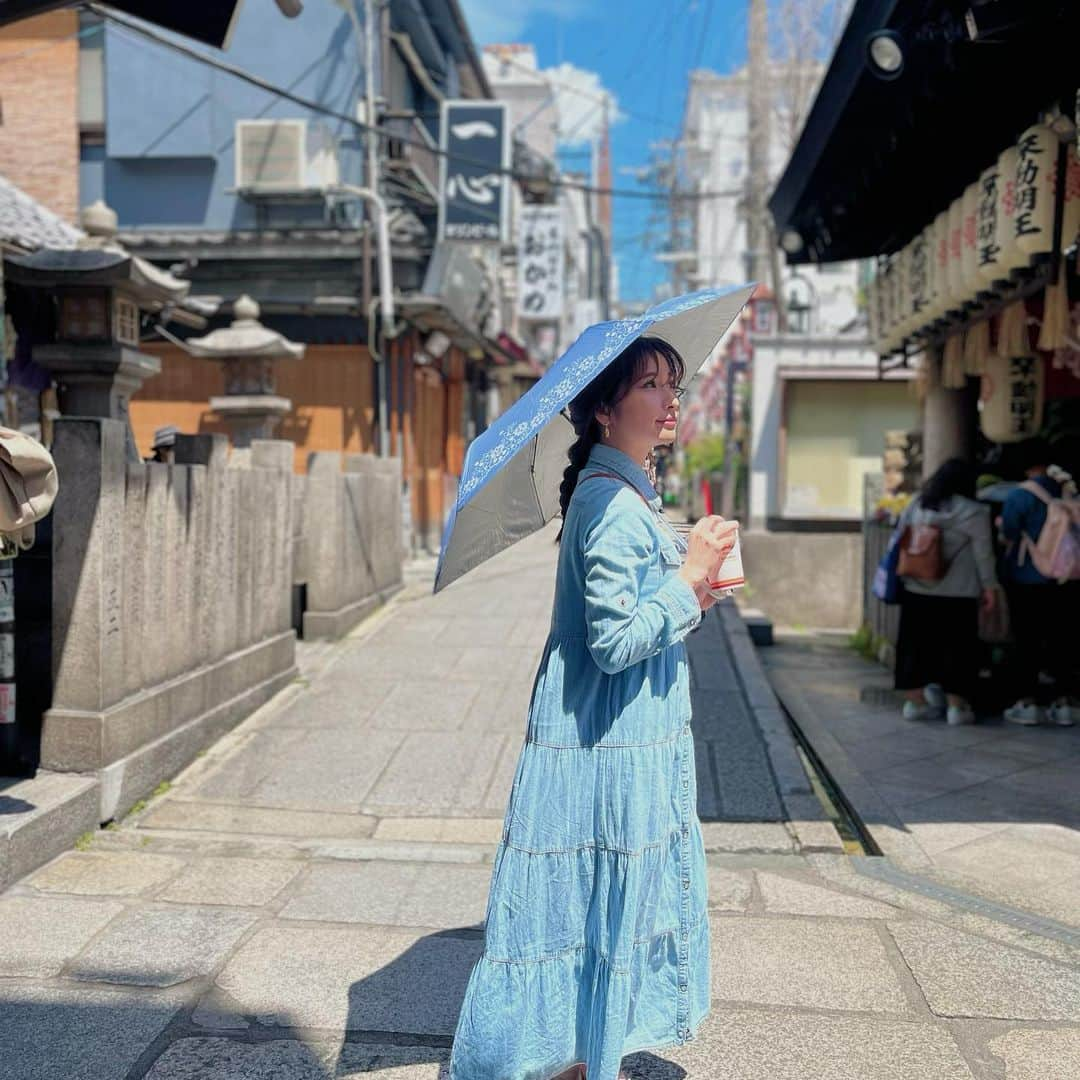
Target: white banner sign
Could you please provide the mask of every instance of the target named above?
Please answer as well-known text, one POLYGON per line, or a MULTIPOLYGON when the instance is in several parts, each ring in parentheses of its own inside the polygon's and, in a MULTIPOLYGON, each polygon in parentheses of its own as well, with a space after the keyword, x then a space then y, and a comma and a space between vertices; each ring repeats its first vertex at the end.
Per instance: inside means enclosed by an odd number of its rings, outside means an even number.
POLYGON ((547 205, 526 205, 521 208, 519 220, 518 271, 518 313, 520 317, 543 320, 560 318, 563 311, 562 211, 560 207, 547 205))

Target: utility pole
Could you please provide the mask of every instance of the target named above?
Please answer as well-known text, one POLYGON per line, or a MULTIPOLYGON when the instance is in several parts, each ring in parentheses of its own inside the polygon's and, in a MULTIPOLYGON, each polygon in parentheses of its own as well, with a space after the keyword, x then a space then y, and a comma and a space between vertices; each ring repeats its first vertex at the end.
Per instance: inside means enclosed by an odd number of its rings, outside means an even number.
MULTIPOLYGON (((748 134, 747 158, 748 164, 745 204, 746 234, 746 272, 749 280, 763 282, 769 272, 769 232, 765 220, 769 156, 769 118, 771 106, 768 63, 767 0, 750 0, 748 27, 747 110, 748 134)), ((727 420, 723 491, 721 513, 726 519, 734 516, 737 503, 738 470, 737 465, 738 448, 735 436, 737 409, 735 400, 736 386, 734 363, 729 356, 725 382, 727 398, 725 413, 727 420)))

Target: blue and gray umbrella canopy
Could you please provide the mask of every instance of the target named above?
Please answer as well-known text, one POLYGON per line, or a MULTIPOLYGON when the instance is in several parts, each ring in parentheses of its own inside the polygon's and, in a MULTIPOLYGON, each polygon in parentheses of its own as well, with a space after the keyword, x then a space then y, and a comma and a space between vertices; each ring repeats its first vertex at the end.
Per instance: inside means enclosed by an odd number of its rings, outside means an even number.
POLYGON ((661 338, 676 348, 686 363, 688 376, 694 375, 747 302, 755 286, 744 285, 722 289, 707 289, 669 300, 653 307, 639 317, 596 324, 586 329, 530 390, 468 446, 457 497, 443 535, 435 586, 436 592, 492 556, 543 527, 559 513, 559 488, 567 462, 567 452, 576 437, 563 409, 634 340, 643 335, 661 338))

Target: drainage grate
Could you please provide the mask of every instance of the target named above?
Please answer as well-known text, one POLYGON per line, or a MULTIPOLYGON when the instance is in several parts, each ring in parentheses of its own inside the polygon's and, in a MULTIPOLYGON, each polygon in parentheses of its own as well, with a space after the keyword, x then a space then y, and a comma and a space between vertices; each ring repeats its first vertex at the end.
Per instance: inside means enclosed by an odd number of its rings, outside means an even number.
POLYGON ((860 874, 930 898, 952 906, 1080 949, 1080 930, 1046 917, 1038 916, 1010 906, 985 899, 900 869, 886 857, 852 856, 849 861, 860 874))

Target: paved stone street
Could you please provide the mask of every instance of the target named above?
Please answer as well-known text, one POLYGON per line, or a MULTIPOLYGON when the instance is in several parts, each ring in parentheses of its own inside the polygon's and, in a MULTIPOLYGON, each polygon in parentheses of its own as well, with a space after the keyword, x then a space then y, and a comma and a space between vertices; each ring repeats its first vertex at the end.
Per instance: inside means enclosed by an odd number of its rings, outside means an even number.
MULTIPOLYGON (((434 1080, 442 1074, 467 973, 480 948, 490 862, 522 737, 526 705, 550 610, 554 550, 550 531, 519 545, 437 597, 428 596, 422 567, 402 597, 341 643, 302 649, 302 678, 220 742, 147 805, 0 895, 0 1061, 9 1080, 323 1080, 371 1074, 393 1080, 434 1080)), ((713 1013, 696 1040, 682 1048, 636 1054, 626 1065, 638 1080, 812 1080, 989 1080, 1080 1076, 1080 949, 857 873, 822 814, 740 624, 729 609, 716 612, 690 640, 702 814, 709 862, 713 939, 713 1013)))
POLYGON ((851 652, 839 635, 786 635, 761 655, 773 685, 884 853, 901 868, 1080 929, 1080 727, 1020 727, 997 717, 982 717, 975 726, 949 727, 941 722, 913 723, 902 718, 889 671, 851 652))

